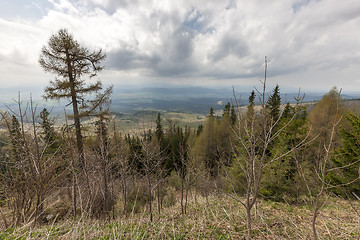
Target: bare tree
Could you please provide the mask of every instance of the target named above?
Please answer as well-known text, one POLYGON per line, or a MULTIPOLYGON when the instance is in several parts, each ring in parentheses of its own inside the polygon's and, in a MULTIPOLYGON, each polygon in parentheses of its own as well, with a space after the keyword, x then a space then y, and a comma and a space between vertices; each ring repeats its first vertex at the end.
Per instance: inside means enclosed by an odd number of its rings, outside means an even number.
POLYGON ((316 240, 318 239, 318 234, 316 228, 316 221, 319 214, 319 211, 322 204, 322 199, 325 193, 330 189, 343 187, 354 183, 360 179, 360 171, 359 176, 346 182, 335 185, 328 181, 327 182, 326 176, 331 173, 338 174, 342 174, 341 171, 358 163, 360 159, 358 160, 342 166, 334 166, 331 162, 331 158, 334 153, 334 145, 337 128, 342 119, 342 116, 339 116, 339 105, 341 93, 341 88, 338 94, 336 109, 336 113, 331 125, 330 134, 323 144, 323 151, 318 151, 322 153, 319 157, 319 161, 315 169, 316 174, 318 178, 319 183, 317 187, 317 192, 316 196, 309 195, 312 197, 313 201, 314 208, 313 213, 312 224, 313 238, 316 240))
POLYGON ((190 158, 188 148, 188 140, 190 132, 188 128, 187 129, 186 127, 184 132, 180 127, 178 127, 176 133, 176 138, 177 144, 176 148, 177 153, 174 155, 176 155, 178 159, 176 159, 175 166, 178 175, 179 175, 181 183, 181 197, 180 201, 181 207, 181 212, 182 214, 186 214, 187 204, 188 184, 187 179, 188 181, 187 175, 189 159, 190 158))
POLYGON ((147 184, 148 198, 148 202, 150 214, 150 221, 152 222, 153 221, 152 198, 152 192, 155 187, 153 181, 156 171, 163 161, 163 153, 164 152, 160 151, 160 146, 156 138, 151 137, 151 135, 147 137, 146 137, 141 140, 142 154, 141 156, 137 156, 138 160, 142 163, 143 168, 147 184))
POLYGON ((286 156, 304 144, 309 135, 309 132, 300 143, 285 152, 270 155, 268 152, 270 146, 296 117, 296 114, 286 123, 280 126, 279 124, 282 114, 282 110, 275 119, 271 117, 266 107, 267 103, 266 85, 267 83, 267 60, 265 56, 265 65, 264 78, 261 91, 257 90, 259 96, 260 108, 259 114, 254 111, 251 115, 244 116, 240 107, 240 102, 237 98, 234 90, 234 95, 237 111, 237 124, 233 127, 231 131, 235 139, 233 146, 235 157, 233 161, 240 170, 242 175, 241 179, 236 179, 238 184, 245 184, 244 188, 245 194, 245 199, 238 197, 234 181, 229 172, 225 171, 227 178, 232 190, 230 196, 242 204, 246 210, 247 230, 247 238, 251 239, 252 223, 251 211, 257 201, 264 169, 272 163, 286 156))
POLYGON ((117 132, 116 127, 114 121, 113 128, 113 132, 111 152, 113 152, 114 161, 114 165, 117 166, 114 178, 120 178, 122 189, 123 210, 123 214, 127 213, 126 212, 127 206, 128 182, 129 175, 131 171, 131 167, 129 163, 129 144, 128 144, 122 139, 121 135, 117 132))
POLYGON ((13 202, 14 215, 15 219, 13 223, 18 224, 22 222, 27 222, 33 219, 35 223, 41 223, 44 209, 44 202, 47 195, 55 185, 57 179, 62 175, 62 171, 56 171, 59 164, 57 157, 59 155, 60 147, 52 152, 48 151, 53 142, 45 137, 41 136, 38 121, 38 116, 36 112, 36 107, 31 97, 28 105, 23 109, 20 93, 16 102, 18 109, 15 111, 8 107, 8 113, 1 113, 3 119, 6 123, 11 141, 12 147, 12 152, 9 157, 10 161, 7 164, 7 176, 9 195, 13 196, 10 201, 13 202), (33 210, 32 206, 34 201, 36 202, 33 210), (12 114, 10 123, 9 117, 12 114))

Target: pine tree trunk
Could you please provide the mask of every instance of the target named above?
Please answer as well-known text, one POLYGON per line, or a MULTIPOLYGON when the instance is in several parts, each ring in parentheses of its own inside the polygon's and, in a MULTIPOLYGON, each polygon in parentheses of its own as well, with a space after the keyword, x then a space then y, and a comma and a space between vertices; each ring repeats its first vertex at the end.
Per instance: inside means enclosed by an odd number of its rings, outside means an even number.
POLYGON ((71 60, 69 56, 69 53, 67 53, 67 59, 68 71, 69 81, 71 85, 70 87, 71 95, 73 110, 74 124, 76 132, 76 136, 77 146, 79 161, 80 168, 84 169, 84 158, 83 143, 81 131, 81 127, 80 120, 78 104, 77 100, 77 96, 75 88, 75 80, 73 74, 73 70, 71 64, 71 60))
POLYGON ((84 160, 83 139, 82 141, 81 127, 79 115, 77 102, 76 97, 76 95, 72 97, 73 105, 74 120, 74 124, 76 132, 77 148, 78 152, 79 162, 80 169, 86 170, 84 169, 85 165, 84 160))

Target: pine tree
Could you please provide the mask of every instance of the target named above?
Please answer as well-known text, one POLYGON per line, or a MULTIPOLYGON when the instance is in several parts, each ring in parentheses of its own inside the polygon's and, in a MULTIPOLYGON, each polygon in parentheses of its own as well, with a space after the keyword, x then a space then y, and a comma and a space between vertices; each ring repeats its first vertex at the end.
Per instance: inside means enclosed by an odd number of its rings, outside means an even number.
POLYGON ((292 108, 289 102, 287 102, 287 104, 285 106, 282 116, 284 118, 289 118, 291 115, 292 108))
POLYGON ((214 116, 214 110, 212 106, 210 109, 209 116, 215 117, 214 116))
POLYGON ((222 114, 223 118, 225 114, 230 115, 230 108, 231 106, 229 101, 225 106, 223 110, 223 116, 222 114))
MULTIPOLYGON (((263 186, 261 193, 264 197, 272 200, 293 202, 297 200, 298 196, 305 191, 305 187, 299 183, 302 178, 298 174, 298 167, 301 167, 302 171, 310 169, 310 165, 309 162, 304 162, 300 156, 305 156, 305 149, 296 149, 286 156, 282 157, 280 160, 270 164, 264 173, 263 186)), ((286 126, 276 139, 270 150, 270 155, 274 157, 281 155, 298 145, 306 135, 309 129, 307 115, 307 110, 298 100, 296 106, 292 107, 289 103, 286 105, 280 120, 278 124, 279 128, 286 126)))
POLYGON ((47 45, 42 48, 39 60, 39 62, 44 71, 52 73, 57 76, 55 80, 50 82, 50 86, 46 87, 44 98, 47 99, 71 99, 71 103, 73 108, 73 116, 76 133, 77 145, 80 166, 84 166, 84 160, 83 139, 81 129, 80 118, 90 114, 97 106, 90 109, 89 110, 85 95, 99 91, 102 87, 101 82, 97 81, 96 83, 85 86, 84 76, 90 76, 90 78, 96 76, 97 72, 101 71, 103 68, 100 64, 105 58, 105 54, 103 54, 101 50, 97 51, 91 52, 86 48, 81 46, 68 31, 67 29, 60 29, 57 33, 52 35, 49 40, 47 45), (83 108, 87 109, 84 111, 79 111, 83 108))
POLYGON ((143 165, 141 159, 143 159, 143 155, 142 148, 141 144, 140 139, 138 136, 134 137, 136 136, 130 137, 130 135, 128 139, 129 143, 129 152, 128 159, 130 167, 133 172, 133 174, 138 173, 143 173, 143 165))
POLYGON ((11 127, 10 134, 12 150, 13 159, 16 161, 18 161, 24 158, 24 148, 23 143, 24 143, 21 131, 21 129, 19 121, 15 115, 12 115, 11 127))
POLYGON ((210 176, 215 177, 218 175, 219 169, 217 149, 217 128, 218 124, 212 113, 213 113, 213 109, 211 108, 210 114, 208 116, 205 122, 205 124, 200 137, 199 143, 201 146, 201 157, 204 163, 204 165, 210 176))
MULTIPOLYGON (((337 185, 346 184, 350 182, 359 177, 360 162, 360 117, 353 114, 349 114, 346 118, 351 126, 351 130, 347 130, 343 129, 340 130, 341 142, 341 146, 336 149, 335 155, 332 159, 333 166, 340 169, 336 171, 331 171, 327 177, 329 181, 332 185, 337 185)), ((337 194, 345 196, 344 190, 349 194, 354 193, 358 196, 360 196, 360 183, 359 179, 352 184, 343 186, 342 188, 334 188, 333 191, 337 194)))
POLYGON ((232 136, 233 135, 231 131, 232 125, 232 124, 230 116, 230 103, 228 103, 225 107, 222 119, 220 121, 218 125, 217 123, 216 134, 216 146, 217 162, 221 165, 229 166, 231 165, 232 157, 232 153, 231 142, 233 141, 232 136))
POLYGON ((234 125, 235 124, 237 119, 236 112, 233 104, 231 107, 231 110, 230 117, 232 125, 234 125))
POLYGON ((267 101, 266 108, 268 111, 269 116, 270 114, 270 119, 273 121, 277 121, 280 115, 280 109, 281 103, 280 90, 278 85, 275 85, 277 86, 273 89, 273 93, 270 95, 268 100, 267 101))
POLYGON ((45 145, 46 145, 45 152, 48 154, 53 154, 57 151, 60 146, 60 143, 54 128, 54 124, 49 118, 50 114, 46 108, 44 108, 40 114, 39 116, 41 120, 40 124, 42 129, 42 133, 44 137, 45 145))
POLYGON ((156 121, 156 128, 155 133, 158 141, 161 142, 162 138, 163 140, 164 134, 161 122, 161 117, 160 113, 158 113, 156 121))
POLYGON ((199 136, 200 136, 201 132, 202 134, 203 129, 203 125, 201 125, 203 124, 199 125, 196 131, 196 135, 199 136))
POLYGON ((254 90, 253 90, 250 95, 248 99, 249 105, 247 106, 247 110, 246 115, 247 121, 251 121, 250 122, 254 120, 253 118, 255 117, 255 99, 256 95, 254 90))

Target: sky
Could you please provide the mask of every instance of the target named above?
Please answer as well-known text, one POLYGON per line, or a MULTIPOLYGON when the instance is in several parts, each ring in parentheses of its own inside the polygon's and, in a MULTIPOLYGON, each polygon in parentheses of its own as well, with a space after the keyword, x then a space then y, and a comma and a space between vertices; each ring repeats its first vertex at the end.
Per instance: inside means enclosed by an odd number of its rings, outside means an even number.
POLYGON ((14 88, 44 89, 55 76, 44 72, 38 62, 41 48, 46 45, 49 38, 61 28, 67 28, 81 45, 92 50, 101 49, 106 52, 107 57, 103 64, 105 68, 96 78, 106 85, 111 84, 124 87, 193 86, 224 88, 235 86, 237 88, 258 86, 264 75, 264 57, 268 58, 268 80, 270 87, 279 83, 280 89, 295 90, 299 88, 309 91, 327 91, 336 86, 346 92, 360 92, 360 0, 237 0, 224 0, 218 1, 200 0, 43 0, 0 0, 0 73, 1 89, 14 88))

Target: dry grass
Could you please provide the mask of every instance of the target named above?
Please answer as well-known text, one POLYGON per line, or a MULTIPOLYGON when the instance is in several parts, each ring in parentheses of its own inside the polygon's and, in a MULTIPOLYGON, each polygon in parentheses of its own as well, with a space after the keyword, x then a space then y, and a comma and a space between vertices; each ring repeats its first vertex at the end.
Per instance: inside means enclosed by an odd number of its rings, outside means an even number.
MULTIPOLYGON (((243 207, 238 203, 224 196, 213 196, 208 199, 198 197, 198 202, 192 200, 189 205, 187 215, 181 215, 179 205, 165 209, 161 215, 155 217, 154 223, 149 223, 146 209, 143 213, 128 217, 118 217, 117 219, 105 222, 100 220, 82 219, 75 221, 69 220, 57 223, 52 223, 36 228, 29 226, 8 229, 0 233, 0 239, 244 239, 245 233, 245 213, 243 207)), ((298 206, 265 201, 260 201, 254 211, 253 235, 255 239, 311 239, 312 235, 311 228, 311 220, 312 208, 306 205, 298 206)), ((359 239, 360 233, 360 218, 347 201, 336 198, 329 198, 324 206, 318 219, 318 228, 320 239, 359 239)), ((352 204, 359 209, 360 207, 358 201, 352 204)))

